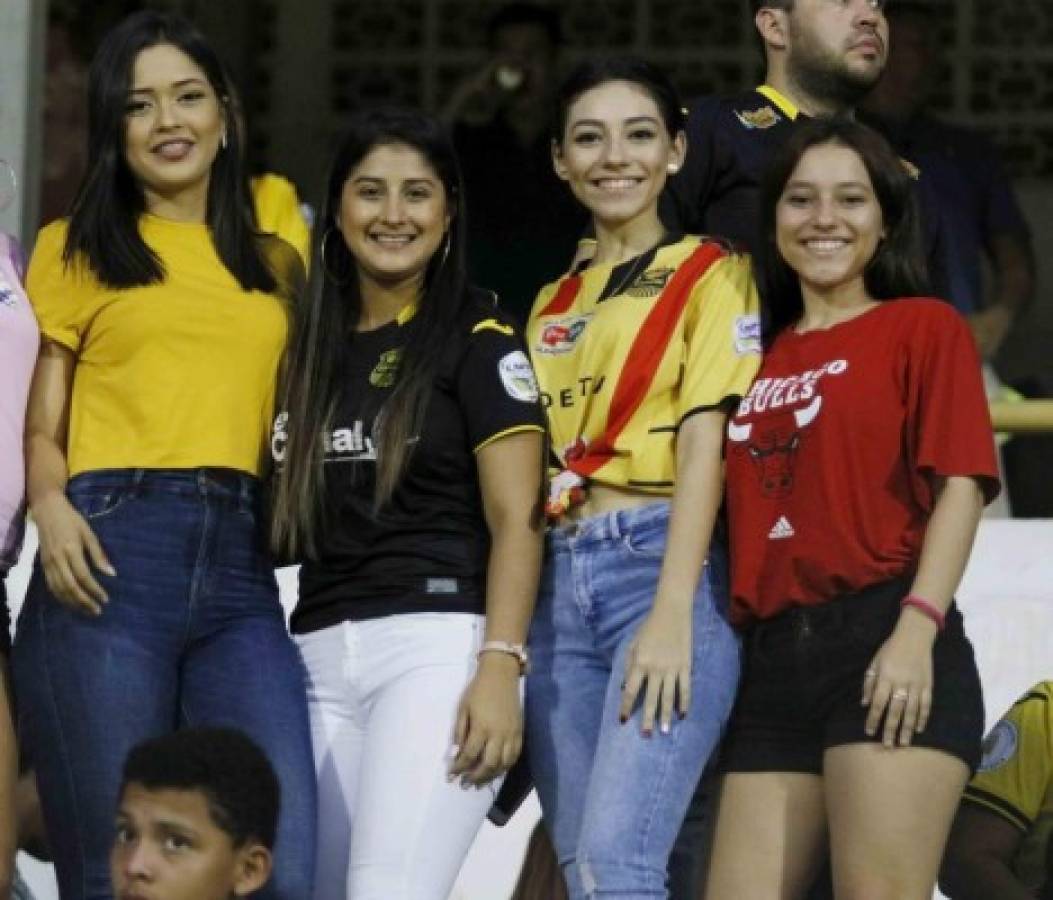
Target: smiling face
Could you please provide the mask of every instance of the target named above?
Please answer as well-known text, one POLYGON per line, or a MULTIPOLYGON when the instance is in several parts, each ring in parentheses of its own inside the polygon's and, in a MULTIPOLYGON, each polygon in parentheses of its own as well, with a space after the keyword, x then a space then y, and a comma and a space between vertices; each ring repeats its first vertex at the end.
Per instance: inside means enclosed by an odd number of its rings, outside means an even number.
POLYGON ((883 214, 866 167, 856 151, 842 145, 829 143, 813 146, 805 152, 788 180, 776 206, 775 226, 777 247, 784 260, 799 276, 803 292, 831 296, 850 301, 868 299, 863 274, 884 235, 883 214))
POLYGON ((628 81, 609 81, 582 93, 569 107, 562 141, 552 149, 556 173, 568 183, 575 196, 593 215, 597 223, 607 228, 616 228, 638 220, 656 218, 658 197, 671 170, 682 165, 685 145, 684 135, 670 136, 664 124, 656 100, 641 87, 628 81))
POLYGON ((235 847, 229 834, 215 824, 203 792, 194 790, 159 789, 154 791, 131 782, 123 791, 117 817, 116 836, 110 859, 111 877, 116 900, 227 900, 235 896, 244 896, 264 885, 270 872, 270 855, 262 845, 251 843, 241 848, 235 847))
POLYGON ((190 57, 173 45, 159 44, 142 50, 136 57, 125 112, 124 154, 128 166, 143 191, 147 209, 152 211, 164 203, 185 207, 204 218, 211 168, 219 149, 226 125, 219 98, 204 72, 190 57))
POLYGON ((889 27, 883 12, 883 0, 796 0, 792 11, 784 13, 787 25, 787 74, 791 80, 800 84, 814 95, 847 104, 855 103, 879 78, 885 65, 889 44, 889 27))
POLYGON ((436 171, 420 151, 404 143, 377 145, 353 168, 343 186, 337 225, 356 263, 359 278, 386 288, 394 288, 415 280, 422 284, 427 265, 439 247, 451 218, 446 190, 436 171))

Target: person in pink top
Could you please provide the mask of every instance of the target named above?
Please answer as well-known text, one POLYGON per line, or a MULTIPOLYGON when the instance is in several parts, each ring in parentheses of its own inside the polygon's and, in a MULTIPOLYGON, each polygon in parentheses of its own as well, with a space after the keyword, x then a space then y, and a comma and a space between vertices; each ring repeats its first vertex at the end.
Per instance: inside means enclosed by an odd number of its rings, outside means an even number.
POLYGON ((23 534, 25 473, 22 445, 27 394, 39 346, 39 333, 34 315, 22 286, 23 260, 21 249, 14 239, 0 231, 0 458, 4 462, 0 466, 0 648, 3 658, 0 668, 0 817, 0 896, 7 896, 13 875, 16 838, 13 795, 17 772, 17 752, 9 697, 7 659, 10 648, 9 628, 10 616, 6 600, 5 577, 17 560, 23 534))

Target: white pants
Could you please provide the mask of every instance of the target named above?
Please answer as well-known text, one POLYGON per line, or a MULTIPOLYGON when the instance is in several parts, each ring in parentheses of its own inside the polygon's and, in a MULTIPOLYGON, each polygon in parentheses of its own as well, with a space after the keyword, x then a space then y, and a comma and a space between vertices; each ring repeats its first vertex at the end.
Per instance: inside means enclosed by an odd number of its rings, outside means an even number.
POLYGON ((484 617, 470 614, 420 613, 341 624, 296 638, 306 666, 309 709, 318 783, 319 826, 315 900, 447 900, 464 859, 500 785, 498 780, 480 789, 446 781, 457 707, 474 668, 483 633, 484 617))

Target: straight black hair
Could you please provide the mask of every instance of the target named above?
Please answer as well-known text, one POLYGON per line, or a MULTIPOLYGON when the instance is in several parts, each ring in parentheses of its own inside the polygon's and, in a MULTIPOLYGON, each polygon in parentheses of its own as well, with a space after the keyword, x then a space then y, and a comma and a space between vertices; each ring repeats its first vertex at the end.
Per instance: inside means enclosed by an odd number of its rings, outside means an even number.
POLYGON ((263 237, 258 233, 248 180, 243 162, 244 138, 242 123, 234 113, 234 88, 229 76, 213 49, 190 23, 176 15, 145 11, 128 16, 105 36, 93 60, 89 75, 89 165, 72 204, 64 256, 67 266, 82 254, 98 281, 117 289, 162 282, 165 276, 160 258, 142 240, 137 221, 145 209, 144 191, 128 167, 125 156, 126 107, 136 59, 144 49, 168 43, 187 55, 204 73, 221 106, 226 126, 226 147, 219 149, 210 173, 206 219, 218 256, 244 290, 273 291, 277 283, 265 260, 263 237))
POLYGON ((931 291, 923 247, 921 220, 916 187, 905 164, 877 132, 847 116, 813 119, 801 125, 773 159, 762 180, 760 192, 760 232, 754 256, 754 266, 765 319, 765 340, 769 344, 778 333, 798 320, 805 311, 799 277, 783 259, 776 242, 776 209, 786 185, 806 151, 816 146, 831 144, 846 147, 857 153, 866 168, 882 212, 885 235, 863 273, 865 288, 872 299, 884 301, 901 297, 928 295, 931 291))
POLYGON ((623 81, 639 86, 654 99, 669 137, 674 138, 686 126, 686 113, 676 89, 667 75, 662 69, 640 58, 631 56, 589 58, 573 68, 561 85, 556 96, 555 115, 552 124, 552 139, 558 145, 562 145, 565 134, 570 107, 581 95, 598 86, 612 81, 623 81))
POLYGON ((468 300, 462 180, 453 145, 442 125, 434 118, 414 110, 384 108, 361 111, 353 117, 331 165, 322 214, 317 226, 307 298, 295 317, 281 402, 286 436, 272 502, 272 543, 280 555, 313 556, 317 550, 317 530, 324 512, 324 435, 331 430, 341 389, 340 360, 354 351, 354 332, 362 309, 356 262, 336 225, 344 186, 356 166, 377 146, 404 145, 421 152, 444 187, 450 224, 441 249, 431 258, 425 273, 423 293, 398 364, 394 385, 376 418, 377 470, 375 508, 389 501, 413 450, 412 438, 419 433, 441 359, 468 300))

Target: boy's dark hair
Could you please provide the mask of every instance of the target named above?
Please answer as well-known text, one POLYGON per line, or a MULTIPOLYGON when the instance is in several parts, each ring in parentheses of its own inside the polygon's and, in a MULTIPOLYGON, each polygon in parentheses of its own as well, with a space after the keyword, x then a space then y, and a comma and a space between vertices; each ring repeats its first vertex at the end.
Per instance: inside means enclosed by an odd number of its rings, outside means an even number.
POLYGON ((554 9, 529 2, 513 2, 500 7, 486 22, 486 42, 488 48, 493 49, 497 33, 503 28, 520 25, 530 25, 538 27, 545 31, 550 42, 554 48, 561 46, 563 38, 559 15, 554 9))
POLYGON ((150 790, 200 791, 206 798, 210 814, 216 825, 229 835, 235 847, 243 847, 251 841, 257 841, 271 850, 274 846, 279 806, 279 783, 270 763, 260 748, 240 731, 224 728, 188 728, 140 743, 129 752, 122 773, 121 794, 130 783, 150 790))

